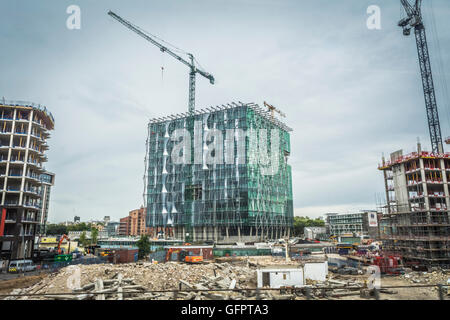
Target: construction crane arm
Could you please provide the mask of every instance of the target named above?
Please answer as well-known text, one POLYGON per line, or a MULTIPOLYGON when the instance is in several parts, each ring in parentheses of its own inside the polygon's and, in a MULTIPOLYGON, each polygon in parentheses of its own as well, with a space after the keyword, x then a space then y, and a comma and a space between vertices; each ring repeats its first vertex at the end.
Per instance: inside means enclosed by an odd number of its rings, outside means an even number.
MULTIPOLYGON (((411 5, 408 1, 409 0, 400 0, 409 18, 413 13, 413 11, 414 11, 412 6, 411 5)), ((416 1, 417 3, 417 0, 416 1)))
POLYGON ((443 152, 443 148, 441 131, 435 92, 432 74, 431 65, 427 42, 425 28, 422 18, 421 11, 421 6, 422 0, 416 0, 414 6, 411 5, 408 0, 400 0, 408 16, 399 21, 398 25, 403 28, 403 33, 406 37, 410 34, 410 30, 414 28, 420 68, 424 95, 429 130, 432 149, 432 152, 438 154, 443 152))
POLYGON ((109 15, 129 29, 136 33, 159 48, 161 51, 166 53, 188 66, 192 71, 200 74, 206 78, 210 80, 211 84, 214 84, 214 77, 210 74, 197 68, 193 62, 193 58, 192 54, 188 54, 192 62, 189 62, 169 49, 152 38, 152 37, 135 25, 111 11, 109 11, 108 14, 109 15))
POLYGON ((109 10, 108 15, 109 15, 122 24, 126 27, 142 37, 156 46, 163 52, 165 52, 186 65, 190 67, 192 67, 192 65, 187 61, 167 48, 156 41, 146 33, 136 26, 130 22, 124 19, 113 12, 109 10))

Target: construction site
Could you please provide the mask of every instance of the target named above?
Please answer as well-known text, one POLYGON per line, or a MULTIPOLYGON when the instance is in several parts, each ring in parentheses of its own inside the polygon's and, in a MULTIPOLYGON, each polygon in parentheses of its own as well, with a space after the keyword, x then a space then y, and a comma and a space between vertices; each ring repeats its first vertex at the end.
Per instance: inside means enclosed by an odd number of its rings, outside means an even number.
POLYGON ((415 34, 432 151, 425 151, 418 142, 416 151, 406 154, 401 150, 391 153, 389 158, 382 157, 378 170, 383 174, 385 202, 379 209, 345 213, 327 212, 316 225, 305 224, 294 236, 293 168, 290 163, 292 129, 284 112, 264 100, 261 104, 237 101, 196 109, 196 79, 198 75, 215 85, 215 77, 200 66, 194 55, 180 50, 111 11, 109 17, 162 52, 187 67, 189 83, 187 111, 150 118, 146 130, 143 204, 108 230, 109 217, 99 240, 93 231, 72 231, 53 237, 45 237, 50 187, 54 182, 54 174, 45 170, 48 131, 54 128, 54 117, 42 106, 10 103, 0 104, 0 143, 0 180, 3 184, 1 206, 0 245, 3 262, 0 266, 0 299, 9 300, 350 300, 449 300, 450 293, 450 153, 446 153, 442 136, 420 0, 412 4, 406 0, 400 0, 403 17, 398 23, 405 36, 415 34))

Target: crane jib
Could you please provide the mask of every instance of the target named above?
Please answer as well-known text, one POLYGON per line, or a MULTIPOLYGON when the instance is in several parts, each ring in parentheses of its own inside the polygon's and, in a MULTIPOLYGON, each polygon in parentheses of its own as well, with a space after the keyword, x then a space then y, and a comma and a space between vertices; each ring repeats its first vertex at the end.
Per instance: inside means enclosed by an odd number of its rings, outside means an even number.
POLYGON ((108 15, 109 15, 119 22, 151 43, 158 47, 161 51, 169 54, 186 65, 191 68, 189 75, 190 78, 189 83, 189 111, 193 112, 195 108, 195 74, 197 73, 201 74, 205 78, 209 79, 211 84, 214 84, 214 77, 210 74, 196 68, 194 61, 194 57, 191 53, 187 53, 191 61, 190 63, 172 51, 155 40, 148 34, 130 22, 122 18, 113 12, 109 10, 108 15))

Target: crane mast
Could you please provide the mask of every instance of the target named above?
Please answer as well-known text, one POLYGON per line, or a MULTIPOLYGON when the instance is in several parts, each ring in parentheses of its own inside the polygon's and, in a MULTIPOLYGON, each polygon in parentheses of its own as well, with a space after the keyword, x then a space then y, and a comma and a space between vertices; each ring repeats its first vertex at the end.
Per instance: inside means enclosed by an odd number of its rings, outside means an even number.
POLYGON ((433 153, 443 153, 443 147, 441 131, 439 119, 432 73, 430 59, 427 42, 425 28, 422 17, 421 8, 421 4, 422 0, 416 0, 414 5, 410 4, 408 0, 400 0, 406 12, 407 16, 400 21, 397 25, 403 28, 403 34, 406 36, 410 35, 411 29, 414 28, 420 68, 423 88, 431 143, 433 153))
POLYGON ((163 52, 167 53, 190 68, 189 77, 189 100, 188 107, 189 113, 193 113, 195 109, 195 97, 196 75, 197 73, 201 75, 209 80, 212 85, 216 81, 212 75, 196 67, 194 62, 195 58, 191 53, 187 53, 190 61, 188 61, 178 55, 165 46, 161 44, 155 40, 147 33, 141 29, 130 22, 124 19, 113 12, 109 10, 108 15, 109 15, 129 29, 136 33, 151 43, 156 46, 163 52))

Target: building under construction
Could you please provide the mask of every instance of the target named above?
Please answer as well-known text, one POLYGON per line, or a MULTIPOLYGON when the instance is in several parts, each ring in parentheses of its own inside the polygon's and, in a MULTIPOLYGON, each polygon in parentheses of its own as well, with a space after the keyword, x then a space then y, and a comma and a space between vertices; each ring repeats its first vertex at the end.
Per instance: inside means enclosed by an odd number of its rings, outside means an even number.
POLYGON ((293 220, 292 183, 291 167, 287 163, 290 152, 290 129, 269 112, 254 104, 234 103, 151 120, 148 126, 146 180, 147 226, 156 233, 163 231, 168 236, 189 241, 211 241, 220 242, 253 241, 278 238, 289 235, 293 220), (176 159, 180 154, 183 161, 176 159), (182 133, 181 140, 176 134, 182 133), (211 149, 211 142, 215 147, 211 149))
POLYGON ((400 255, 408 265, 450 265, 450 226, 449 219, 450 197, 449 193, 450 173, 450 153, 436 154, 422 151, 419 143, 417 152, 403 155, 401 150, 391 154, 391 158, 389 162, 383 158, 379 169, 383 171, 384 176, 387 204, 380 225, 380 235, 383 242, 383 248, 385 252, 400 255))
POLYGON ((50 190, 55 175, 45 170, 44 164, 47 160, 46 152, 49 148, 47 141, 50 137, 50 131, 54 129, 54 118, 46 107, 29 102, 19 101, 9 101, 1 100, 0 105, 0 190, 1 197, 0 204, 0 258, 10 260, 31 257, 36 235, 44 228, 48 214, 50 190))

